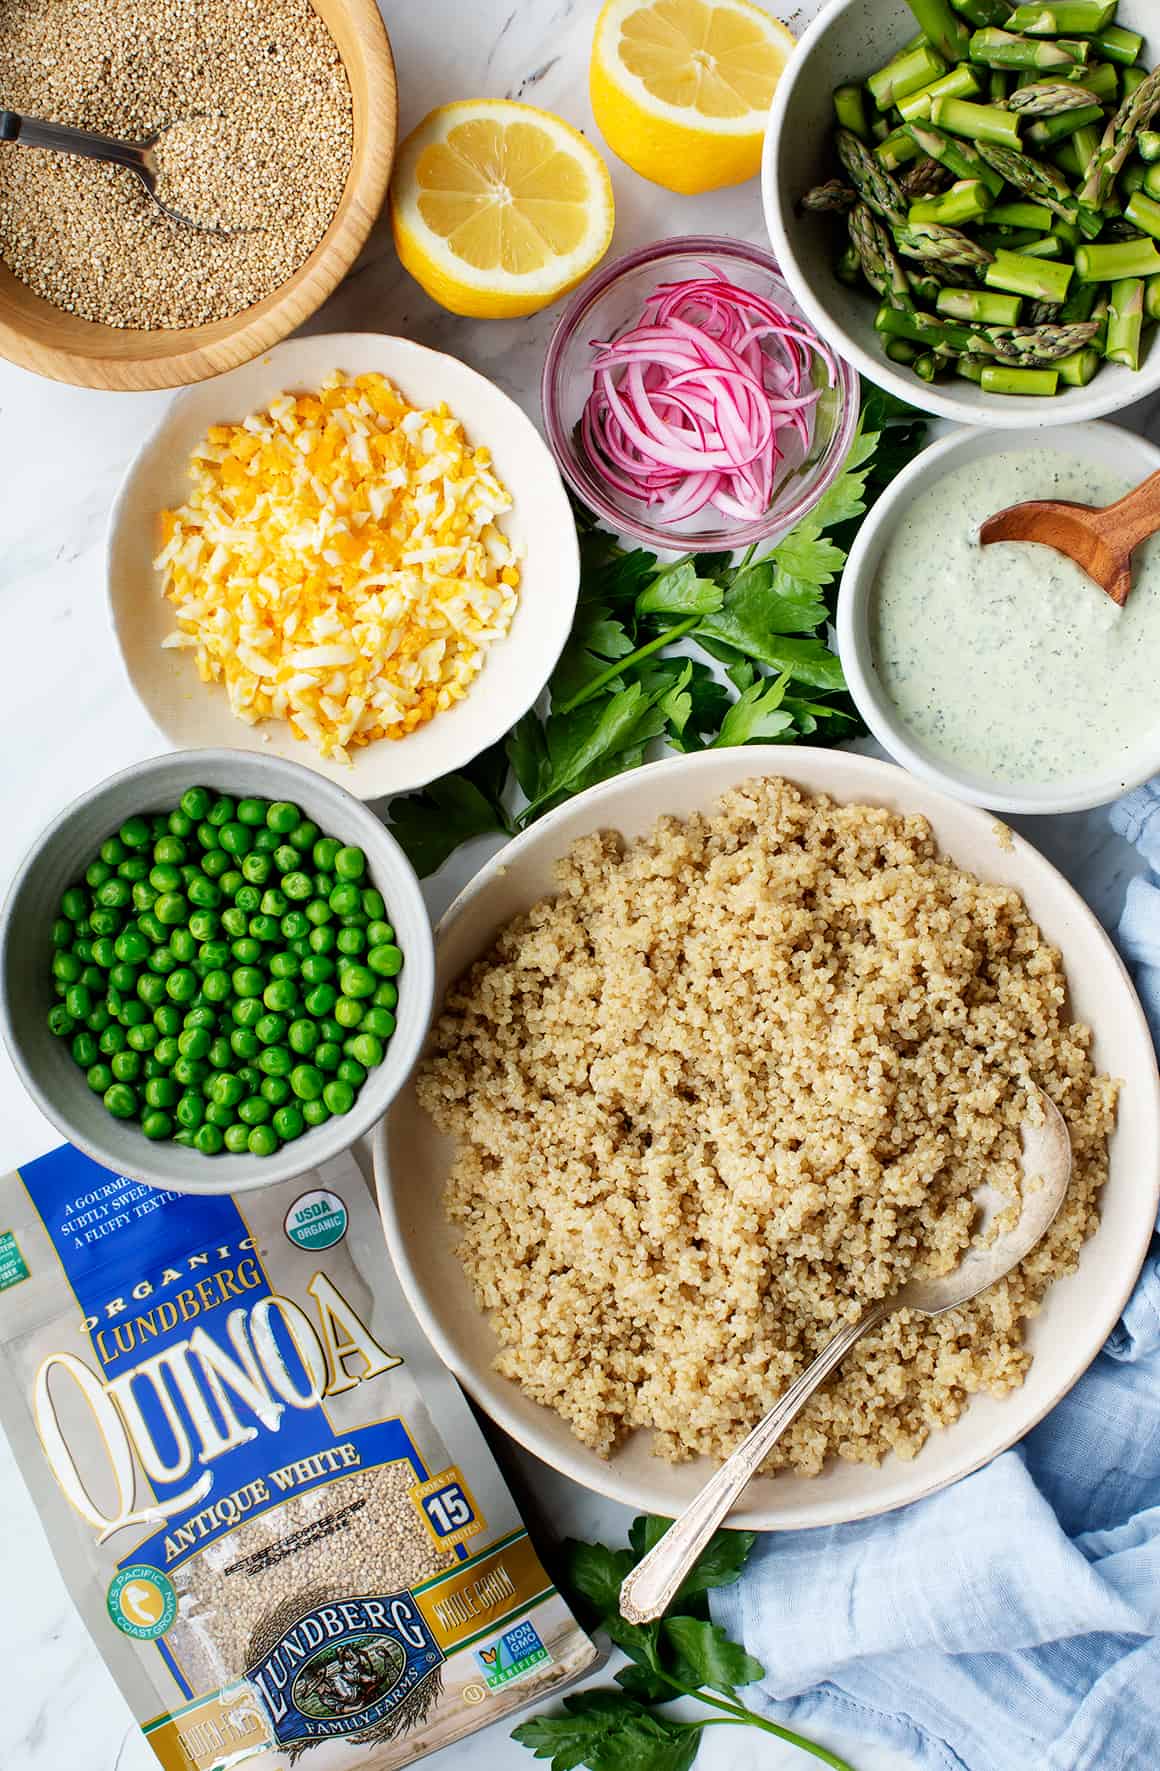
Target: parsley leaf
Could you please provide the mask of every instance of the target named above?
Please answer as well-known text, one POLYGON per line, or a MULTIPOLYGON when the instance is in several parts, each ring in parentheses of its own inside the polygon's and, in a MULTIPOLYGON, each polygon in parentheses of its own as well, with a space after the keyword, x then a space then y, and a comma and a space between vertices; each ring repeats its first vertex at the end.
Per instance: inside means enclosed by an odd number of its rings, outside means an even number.
POLYGON ((565 1715, 534 1718, 513 1730, 513 1738, 531 1749, 537 1759, 550 1759, 553 1771, 572 1771, 583 1764, 593 1771, 688 1771, 700 1745, 701 1725, 682 1723, 657 1715, 618 1693, 581 1693, 564 1700, 565 1715), (611 1703, 592 1703, 585 1700, 604 1697, 611 1703))
POLYGON ((740 696, 727 713, 713 742, 715 747, 731 746, 776 738, 794 726, 794 715, 781 707, 790 678, 783 674, 772 680, 757 678, 740 696))
POLYGON ((736 1688, 762 1678, 765 1669, 760 1663, 727 1637, 723 1629, 709 1621, 687 1616, 667 1618, 662 1625, 664 1644, 672 1652, 666 1668, 686 1689, 710 1688, 730 1697, 736 1688))

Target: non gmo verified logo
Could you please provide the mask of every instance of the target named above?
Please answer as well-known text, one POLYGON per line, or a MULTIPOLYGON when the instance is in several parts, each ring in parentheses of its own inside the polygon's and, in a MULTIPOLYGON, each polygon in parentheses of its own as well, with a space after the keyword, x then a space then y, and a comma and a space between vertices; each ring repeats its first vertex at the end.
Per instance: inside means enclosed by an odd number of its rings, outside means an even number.
POLYGON ((488 1688, 495 1689, 517 1680, 551 1659, 533 1624, 523 1621, 513 1626, 489 1646, 475 1650, 475 1659, 488 1688))
POLYGON ((299 1197, 290 1208, 284 1221, 284 1230, 289 1241, 300 1248, 311 1251, 326 1250, 336 1245, 345 1236, 348 1223, 347 1209, 342 1199, 333 1192, 323 1188, 305 1193, 299 1197))

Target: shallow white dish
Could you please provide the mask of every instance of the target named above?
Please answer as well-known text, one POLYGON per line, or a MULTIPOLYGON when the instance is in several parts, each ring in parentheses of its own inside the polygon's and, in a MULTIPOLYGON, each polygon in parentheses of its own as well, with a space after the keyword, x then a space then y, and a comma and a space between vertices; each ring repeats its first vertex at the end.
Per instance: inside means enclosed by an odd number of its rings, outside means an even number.
MULTIPOLYGON (((981 457, 1045 446, 1042 430, 1006 431, 959 430, 923 451, 906 467, 864 519, 843 570, 837 614, 839 652, 849 688, 866 723, 884 748, 914 774, 961 799, 1005 813, 1062 813, 1108 803, 1160 770, 1160 707, 1154 735, 1122 756, 1114 769, 1026 787, 955 767, 919 740, 903 722, 880 683, 872 661, 869 630, 871 599, 881 555, 896 522, 919 496, 948 473, 981 457)), ((1137 484, 1160 468, 1160 447, 1113 424, 1091 423, 1051 431, 1049 447, 1120 472, 1137 484)), ((996 486, 995 510, 1005 504, 1001 485, 996 486)))
POLYGON ((173 746, 249 750, 310 766, 365 800, 412 789, 462 766, 494 742, 532 705, 547 681, 570 631, 579 585, 578 547, 568 499, 551 454, 530 420, 499 388, 455 358, 401 338, 369 332, 303 337, 288 341, 238 370, 190 388, 175 399, 140 448, 112 505, 107 542, 107 586, 112 623, 131 686, 160 732, 173 746), (190 651, 161 649, 175 622, 154 567, 158 512, 181 503, 188 493, 188 456, 212 423, 241 420, 285 391, 312 391, 337 368, 352 376, 377 371, 389 378, 412 403, 424 408, 443 401, 462 420, 469 442, 487 447, 515 502, 501 524, 524 553, 519 603, 508 634, 488 651, 483 668, 464 699, 400 741, 384 740, 357 750, 350 765, 324 760, 281 721, 251 727, 231 716, 224 688, 201 683, 190 651))
MULTIPOLYGON (((927 816, 946 855, 984 877, 1017 888, 1046 935, 1061 949, 1072 987, 1074 1014, 1095 1028, 1095 1063, 1125 1081, 1100 1229, 1085 1247, 1077 1273, 1053 1287, 1027 1335, 1036 1356, 1024 1388, 1003 1400, 978 1395, 954 1427, 934 1433, 913 1463, 889 1460, 877 1469, 834 1461, 814 1480, 784 1474, 753 1483, 730 1523, 765 1529, 802 1528, 846 1521, 899 1507, 966 1475, 1018 1440, 1061 1398, 1095 1356, 1122 1309, 1148 1247, 1160 1194, 1160 1081, 1148 1029, 1124 967, 1091 911, 1053 867, 1018 836, 1010 840, 989 816, 938 794, 892 765, 838 751, 769 747, 709 752, 655 764, 602 784, 544 819, 498 854, 455 901, 437 930, 437 1003, 449 982, 486 950, 499 927, 553 889, 552 866, 579 836, 611 826, 631 838, 650 828, 658 815, 708 809, 727 788, 757 775, 778 775, 844 801, 881 804, 927 816)), ((406 1293, 435 1347, 478 1404, 506 1431, 545 1462, 588 1488, 635 1507, 671 1517, 687 1504, 711 1470, 706 1459, 673 1466, 651 1456, 648 1435, 639 1432, 607 1463, 579 1444, 563 1421, 492 1370, 497 1342, 472 1297, 440 1205, 451 1146, 419 1109, 409 1082, 375 1135, 375 1171, 387 1238, 406 1293)))
MULTIPOLYGON (((1154 337, 1139 372, 1105 364, 1087 388, 1062 387, 1052 399, 985 395, 977 385, 958 378, 932 385, 886 360, 883 341, 874 330, 875 299, 868 290, 846 289, 833 274, 829 217, 796 213, 796 204, 807 188, 834 175, 832 89, 843 81, 864 78, 891 58, 914 33, 916 21, 905 0, 832 0, 802 37, 775 94, 766 133, 762 173, 762 197, 766 226, 780 269, 809 319, 828 341, 867 378, 914 406, 968 424, 1006 428, 1082 421, 1105 416, 1153 393, 1160 385, 1160 347, 1154 337)), ((1117 23, 1151 38, 1145 50, 1151 64, 1160 58, 1160 27, 1154 0, 1120 0, 1117 23)))

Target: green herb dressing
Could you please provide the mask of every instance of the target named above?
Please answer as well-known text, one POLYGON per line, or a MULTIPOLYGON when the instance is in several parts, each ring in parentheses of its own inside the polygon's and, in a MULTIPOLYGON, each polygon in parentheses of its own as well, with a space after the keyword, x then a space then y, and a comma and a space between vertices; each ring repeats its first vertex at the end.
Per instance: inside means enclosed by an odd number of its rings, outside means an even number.
POLYGON ((1160 536, 1134 555, 1134 587, 1122 611, 1075 564, 1045 546, 1027 543, 978 544, 980 522, 1003 507, 1029 499, 1054 497, 1103 506, 1123 496, 1132 485, 1121 473, 1044 448, 984 456, 952 471, 913 502, 899 520, 883 552, 869 606, 872 660, 883 690, 917 741, 953 765, 1003 781, 1046 782, 1107 770, 1160 724, 1160 536))

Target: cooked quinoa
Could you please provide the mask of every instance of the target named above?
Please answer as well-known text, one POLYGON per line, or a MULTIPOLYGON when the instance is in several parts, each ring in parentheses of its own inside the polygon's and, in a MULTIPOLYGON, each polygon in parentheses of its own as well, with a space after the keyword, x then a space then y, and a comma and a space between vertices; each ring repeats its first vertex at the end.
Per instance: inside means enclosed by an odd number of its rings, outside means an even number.
POLYGON ((450 989, 418 1087, 421 1104, 458 1145, 444 1200, 468 1277, 502 1344, 496 1369, 563 1416, 583 1443, 606 1456, 635 1428, 652 1428, 654 1451, 669 1460, 726 1455, 841 1325, 915 1275, 953 1270, 976 1228, 975 1192, 986 1182, 1017 1205, 1021 1179, 1020 1127, 1038 1085, 1067 1119, 1074 1155, 1072 1184, 1053 1228, 1018 1269, 971 1304, 932 1321, 902 1311, 859 1343, 781 1439, 767 1466, 817 1475, 829 1455, 866 1463, 917 1454, 932 1428, 955 1421, 973 1392, 1008 1393, 1028 1371, 1023 1325, 1096 1227, 1118 1088, 1092 1066, 1090 1029, 1070 1022, 1063 966, 1012 889, 983 882, 940 855, 924 818, 809 796, 784 781, 757 779, 725 795, 714 815, 661 819, 649 837, 629 845, 612 832, 583 838, 556 870, 559 890, 505 927, 490 953, 450 989))

